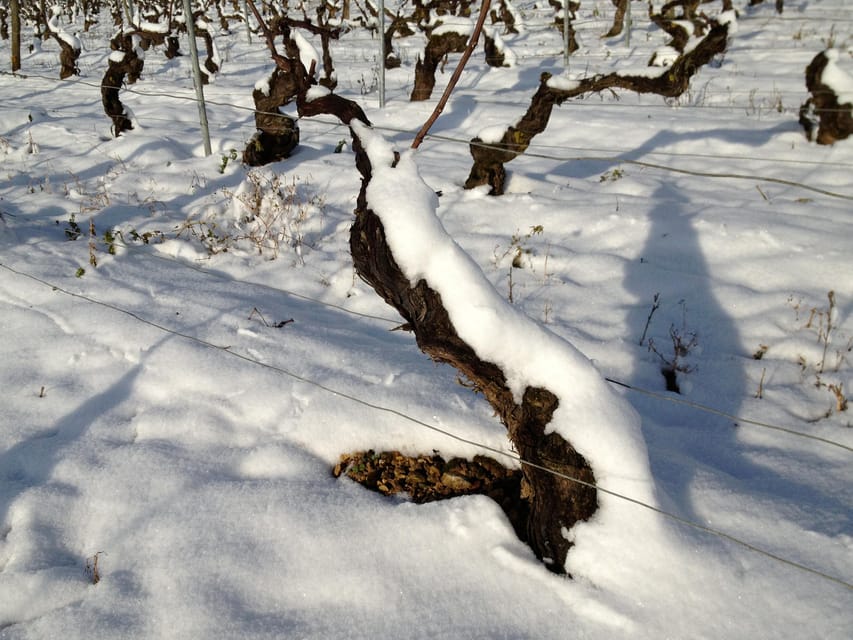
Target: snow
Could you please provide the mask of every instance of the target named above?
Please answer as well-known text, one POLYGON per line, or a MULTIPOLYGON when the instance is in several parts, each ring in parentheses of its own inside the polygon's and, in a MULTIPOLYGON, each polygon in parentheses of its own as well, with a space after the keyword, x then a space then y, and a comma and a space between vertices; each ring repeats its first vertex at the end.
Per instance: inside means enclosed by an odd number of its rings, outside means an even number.
POLYGON ((494 125, 496 126, 487 127, 478 131, 477 136, 481 141, 487 144, 496 144, 500 142, 506 132, 507 128, 505 125, 494 125))
POLYGON ((58 20, 62 10, 60 6, 56 5, 51 8, 51 16, 48 20, 48 28, 75 51, 81 51, 82 45, 78 37, 75 35, 70 34, 59 25, 58 20))
POLYGON ((254 90, 260 91, 264 96, 269 96, 271 88, 270 89, 269 80, 270 80, 269 76, 265 76, 259 79, 254 85, 254 90))
MULTIPOLYGON (((142 80, 120 95, 137 127, 116 139, 93 91, 107 66, 112 22, 107 14, 82 37, 81 77, 59 82, 55 40, 22 55, 22 75, 0 74, 0 279, 0 638, 393 638, 397 637, 528 638, 820 638, 846 640, 853 623, 850 586, 778 561, 602 491, 595 518, 570 529, 569 578, 552 575, 517 538, 499 506, 480 495, 422 505, 374 494, 330 471, 342 453, 367 449, 468 456, 487 453, 517 467, 504 430, 483 398, 455 383, 455 371, 429 362, 406 331, 389 331, 403 321, 354 273, 347 243, 360 180, 349 150, 332 152, 350 133, 327 117, 300 119, 300 146, 290 159, 256 171, 240 165, 239 155, 255 130, 251 91, 274 67, 265 48, 236 34, 216 39, 227 65, 206 90, 213 154, 204 158, 188 56, 170 60, 151 49, 142 80), (92 585, 91 566, 97 553, 100 582, 92 585), (115 254, 109 252, 105 232, 116 235, 115 254), (232 244, 217 252, 211 236, 232 244)), ((796 121, 807 96, 802 73, 835 23, 836 69, 844 70, 852 39, 836 20, 846 7, 840 0, 806 1, 777 17, 771 3, 749 8, 740 0, 738 29, 725 56, 697 74, 688 93, 675 101, 617 91, 575 99, 553 109, 549 126, 507 169, 507 194, 496 198, 461 187, 470 168, 468 140, 519 121, 544 72, 562 73, 561 33, 550 24, 554 14, 516 1, 525 32, 501 35, 518 58, 515 68, 490 69, 476 51, 441 117, 417 152, 404 151, 433 106, 407 101, 422 35, 395 41, 404 65, 387 73, 387 109, 370 86, 377 43, 357 28, 331 44, 340 94, 360 104, 376 129, 358 126, 375 169, 368 195, 409 278, 425 277, 439 289, 462 333, 482 355, 504 365, 516 394, 529 384, 546 386, 561 398, 552 426, 589 457, 603 487, 849 584, 853 575, 853 420, 830 389, 853 390, 850 183, 853 147, 848 139, 828 148, 807 142, 796 121), (665 391, 660 358, 673 358, 673 331, 698 338, 677 375, 682 395, 665 391), (831 442, 803 438, 753 423, 778 426, 831 442)), ((614 8, 580 5, 576 26, 583 49, 569 59, 574 77, 640 67, 670 39, 636 11, 633 46, 600 40, 614 8)))
POLYGON ((664 67, 671 66, 676 61, 680 54, 676 49, 668 46, 664 46, 656 50, 654 56, 652 66, 659 67, 664 67))
POLYGON ((300 33, 298 29, 291 30, 291 36, 298 48, 300 59, 307 72, 310 71, 313 63, 315 73, 319 71, 320 67, 320 57, 315 47, 300 33))
POLYGON ((523 16, 521 14, 510 0, 504 0, 503 5, 507 10, 512 17, 514 21, 514 25, 516 29, 519 33, 523 33, 525 29, 525 25, 523 16))
POLYGON ((138 21, 139 28, 140 30, 154 33, 168 34, 170 31, 168 22, 153 22, 146 20, 138 21))
POLYGON ((131 36, 131 41, 134 52, 139 59, 144 60, 146 56, 146 52, 141 46, 142 39, 140 35, 136 34, 131 36))
POLYGON ((507 47, 498 30, 484 25, 484 31, 493 39, 496 50, 504 56, 503 67, 514 67, 517 63, 517 58, 513 52, 507 47))
POLYGON ((639 66, 619 70, 619 74, 623 76, 631 76, 655 78, 661 75, 661 71, 659 67, 655 66, 639 66))
POLYGON ((553 76, 548 79, 547 84, 550 88, 560 91, 571 91, 577 88, 581 84, 577 79, 564 76, 553 76))
POLYGON ((215 40, 212 40, 211 53, 211 61, 220 69, 222 65, 222 59, 217 45, 215 40))
POLYGON ((721 25, 728 25, 728 31, 729 37, 733 37, 737 32, 737 12, 733 9, 731 10, 723 11, 718 14, 715 19, 716 22, 721 25))
POLYGON ((692 21, 686 20, 672 20, 671 23, 675 26, 679 27, 685 31, 689 37, 694 36, 695 31, 695 27, 692 21))
POLYGON ((438 36, 451 33, 467 36, 472 34, 475 24, 471 19, 450 15, 439 15, 433 11, 431 15, 430 25, 439 24, 431 32, 432 36, 438 36))
POLYGON ((821 75, 821 82, 833 90, 837 97, 839 105, 848 104, 853 105, 853 77, 838 66, 840 55, 838 49, 827 49, 826 54, 828 61, 821 75))
POLYGON ((79 51, 81 48, 81 43, 78 37, 68 33, 64 31, 60 31, 57 35, 73 49, 79 51))
POLYGON ((307 90, 306 95, 306 100, 310 101, 318 99, 330 94, 331 92, 327 87, 320 85, 313 85, 307 90))

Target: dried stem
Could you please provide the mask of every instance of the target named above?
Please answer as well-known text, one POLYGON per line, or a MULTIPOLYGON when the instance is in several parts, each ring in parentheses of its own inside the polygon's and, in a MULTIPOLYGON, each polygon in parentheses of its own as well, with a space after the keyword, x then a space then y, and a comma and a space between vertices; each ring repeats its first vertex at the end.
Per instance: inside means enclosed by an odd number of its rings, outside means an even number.
POLYGON ((278 67, 287 72, 292 71, 292 66, 289 60, 280 54, 276 49, 274 41, 274 37, 257 9, 253 0, 247 0, 247 4, 255 17, 263 33, 272 57, 278 67))

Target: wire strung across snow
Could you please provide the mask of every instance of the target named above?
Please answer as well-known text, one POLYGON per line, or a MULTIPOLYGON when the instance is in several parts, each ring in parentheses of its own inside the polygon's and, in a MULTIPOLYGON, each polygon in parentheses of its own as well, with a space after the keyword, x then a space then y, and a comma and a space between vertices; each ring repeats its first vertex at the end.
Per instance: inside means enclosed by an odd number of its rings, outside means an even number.
MULTIPOLYGON (((221 280, 259 288, 303 300, 357 317, 378 321, 397 328, 400 324, 399 318, 395 319, 357 311, 332 303, 289 290, 265 284, 225 276, 217 272, 208 270, 189 262, 158 253, 149 252, 140 247, 116 241, 126 250, 147 259, 155 259, 190 269, 203 275, 221 280)), ((670 393, 666 394, 647 389, 610 377, 605 377, 606 381, 617 386, 666 402, 683 405, 700 411, 726 418, 738 424, 746 424, 785 433, 794 436, 821 442, 853 453, 853 448, 840 442, 785 427, 732 414, 710 406, 704 405, 670 393)))
POLYGON ((542 73, 538 89, 534 94, 526 111, 515 123, 500 132, 482 132, 471 140, 470 151, 473 161, 465 186, 466 190, 487 185, 491 195, 502 195, 507 174, 504 165, 525 152, 533 138, 546 130, 553 108, 568 100, 589 93, 598 93, 616 88, 643 93, 652 93, 671 98, 681 95, 689 88, 692 76, 717 55, 725 51, 729 34, 729 22, 724 20, 714 24, 706 35, 691 49, 680 53, 664 71, 655 76, 622 74, 618 72, 588 76, 575 80, 553 76, 549 73, 542 73))
MULTIPOLYGON (((802 189, 830 197, 853 201, 853 195, 833 191, 791 180, 753 174, 744 174, 729 172, 711 172, 688 169, 612 156, 572 156, 548 154, 529 150, 555 148, 548 145, 531 144, 523 155, 530 157, 564 162, 577 161, 594 161, 615 162, 634 165, 657 170, 714 179, 730 179, 768 182, 802 189)), ((192 102, 197 102, 197 97, 153 91, 145 91, 124 87, 124 92, 146 97, 161 97, 192 102)), ((501 147, 481 142, 473 143, 469 140, 446 135, 429 133, 426 139, 468 145, 474 144, 479 147, 499 150, 501 147)), ((828 163, 797 160, 778 160, 762 158, 762 161, 819 166, 850 166, 840 163, 828 163)), ((221 101, 206 99, 206 104, 253 112, 257 112, 255 108, 221 101)), ((15 74, 5 71, 0 71, 0 75, 11 75, 21 78, 31 77, 58 82, 62 81, 49 77, 36 74, 15 74)), ((410 131, 391 127, 374 125, 375 130, 401 133, 410 131)), ((312 118, 315 122, 341 128, 341 123, 319 118, 312 118)), ((700 157, 694 154, 655 152, 659 155, 667 155, 675 157, 700 157)), ((81 80, 71 80, 63 84, 76 83, 88 86, 101 87, 102 85, 81 80)), ((609 149, 588 149, 592 151, 624 153, 631 150, 609 149)), ((631 105, 615 104, 610 106, 618 107, 631 105)), ((270 112, 266 115, 281 115, 270 112)), ((739 156, 735 159, 750 159, 739 156)))
POLYGON ((168 334, 173 335, 252 364, 310 385, 330 394, 353 402, 365 407, 393 415, 461 443, 473 446, 526 466, 559 476, 568 481, 588 486, 620 500, 628 502, 685 526, 728 541, 748 550, 783 564, 852 590, 853 583, 768 551, 725 532, 693 521, 650 504, 596 484, 589 483, 527 460, 515 454, 463 437, 392 408, 369 401, 339 390, 279 366, 266 363, 235 351, 229 346, 218 345, 187 333, 182 332, 145 318, 135 312, 84 294, 74 292, 34 275, 0 262, 0 268, 19 276, 27 278, 60 293, 125 315, 136 321, 168 334))

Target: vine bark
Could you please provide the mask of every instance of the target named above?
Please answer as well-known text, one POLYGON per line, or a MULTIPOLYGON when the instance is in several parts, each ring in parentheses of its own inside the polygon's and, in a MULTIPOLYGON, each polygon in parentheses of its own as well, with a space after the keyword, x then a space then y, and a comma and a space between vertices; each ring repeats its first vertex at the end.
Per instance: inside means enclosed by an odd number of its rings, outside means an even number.
POLYGON ((725 51, 728 37, 728 25, 716 24, 692 50, 677 57, 673 64, 656 77, 624 75, 615 72, 583 78, 569 85, 552 83, 552 74, 542 73, 540 83, 527 111, 516 124, 507 128, 500 140, 487 143, 478 137, 471 140, 469 148, 474 161, 465 185, 466 190, 488 184, 491 195, 499 195, 503 193, 506 176, 505 164, 525 152, 533 138, 546 129, 554 106, 581 95, 619 88, 640 93, 652 93, 667 97, 676 97, 687 91, 692 76, 716 55, 725 51))

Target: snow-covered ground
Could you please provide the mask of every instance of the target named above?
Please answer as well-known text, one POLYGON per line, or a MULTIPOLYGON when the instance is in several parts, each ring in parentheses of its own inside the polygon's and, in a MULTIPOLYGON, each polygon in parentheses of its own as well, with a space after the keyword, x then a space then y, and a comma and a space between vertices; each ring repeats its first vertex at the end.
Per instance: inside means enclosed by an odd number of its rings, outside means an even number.
MULTIPOLYGON (((840 410, 853 385, 853 141, 822 147, 806 141, 797 123, 805 65, 832 40, 838 69, 853 74, 851 23, 842 0, 802 0, 775 14, 772 1, 749 9, 745 0, 728 52, 694 78, 689 92, 676 101, 621 92, 571 101, 558 108, 527 154, 509 164, 508 194, 497 198, 461 188, 470 167, 467 140, 512 123, 523 113, 543 71, 563 73, 560 34, 547 26, 548 13, 517 2, 524 29, 501 37, 516 61, 512 68, 490 69, 477 52, 432 133, 400 170, 437 193, 438 226, 428 220, 420 242, 399 241, 413 272, 442 277, 442 259, 492 283, 453 303, 462 323, 492 313, 523 329, 483 341, 494 357, 521 364, 552 331, 590 359, 606 384, 582 358, 548 374, 566 409, 560 428, 576 435, 605 470, 600 483, 659 510, 607 496, 601 516, 576 528, 568 578, 552 575, 515 536, 500 507, 480 495, 421 505, 371 492, 330 472, 341 453, 366 449, 472 456, 488 448, 513 453, 504 431, 483 399, 455 382, 457 373, 422 356, 394 311, 354 275, 347 238, 360 182, 349 147, 347 129, 326 118, 300 120, 301 144, 294 157, 264 169, 243 168, 238 157, 254 130, 251 89, 273 69, 263 43, 248 44, 241 30, 215 37, 223 69, 206 89, 213 155, 204 157, 188 57, 171 60, 149 49, 142 80, 120 94, 136 118, 136 128, 113 140, 98 88, 108 57, 109 21, 82 34, 81 76, 58 81, 58 46, 52 40, 23 57, 22 76, 0 78, 0 638, 834 638, 848 638, 853 627, 853 409, 840 410), (679 342, 688 348, 677 360, 680 395, 667 391, 660 370, 679 342), (472 262, 436 242, 443 226, 472 262), (612 428, 597 442, 592 423, 612 428), (518 310, 550 331, 518 318, 518 310)), ((430 102, 408 102, 421 36, 394 42, 404 65, 387 73, 387 107, 378 109, 375 41, 357 29, 332 45, 340 93, 360 103, 382 137, 403 151, 431 111, 457 57, 453 56, 430 102)), ((569 75, 640 69, 667 40, 635 4, 632 38, 600 39, 612 21, 612 4, 582 1, 576 26, 582 49, 571 57, 569 75)), ((372 188, 380 216, 406 215, 432 197, 394 185, 393 170, 372 188)), ((8 62, 9 42, 0 40, 0 59, 8 62)))

